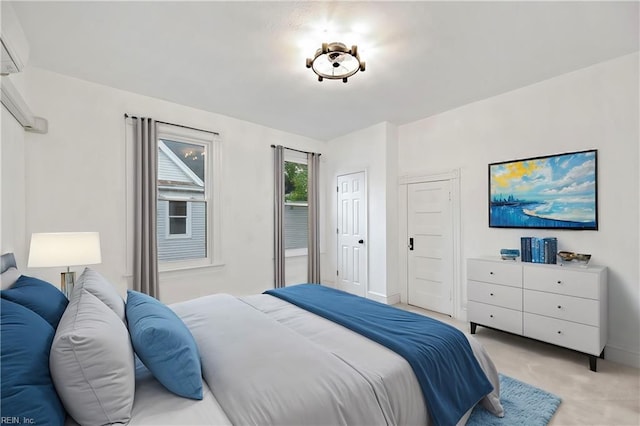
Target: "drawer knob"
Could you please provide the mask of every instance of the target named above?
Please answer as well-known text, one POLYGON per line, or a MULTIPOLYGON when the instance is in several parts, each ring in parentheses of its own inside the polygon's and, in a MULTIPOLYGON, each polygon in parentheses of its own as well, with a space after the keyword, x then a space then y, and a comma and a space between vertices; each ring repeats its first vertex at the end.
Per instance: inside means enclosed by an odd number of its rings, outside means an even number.
POLYGON ((562 282, 563 281, 559 280, 558 279, 557 284, 562 284, 562 282))
POLYGON ((490 314, 490 318, 493 318, 493 316, 494 315, 490 314))
POLYGON ((562 334, 562 332, 561 331, 557 331, 557 334, 562 334))
POLYGON ((557 308, 560 309, 562 308, 561 305, 558 305, 557 308))
POLYGON ((491 275, 493 275, 495 273, 491 271, 490 274, 491 275))
POLYGON ((490 296, 494 296, 494 293, 490 293, 490 296))

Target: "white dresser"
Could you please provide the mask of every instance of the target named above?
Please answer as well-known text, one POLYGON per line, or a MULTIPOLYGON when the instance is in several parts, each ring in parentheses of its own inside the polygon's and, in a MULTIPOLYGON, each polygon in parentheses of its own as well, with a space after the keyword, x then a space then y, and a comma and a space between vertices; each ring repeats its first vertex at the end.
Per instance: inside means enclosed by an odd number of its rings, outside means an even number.
POLYGON ((596 371, 598 357, 604 357, 604 347, 607 341, 607 267, 592 266, 587 268, 572 266, 551 265, 478 258, 467 260, 468 306, 468 317, 471 324, 471 333, 474 334, 478 325, 494 328, 572 349, 589 355, 591 371, 596 371))

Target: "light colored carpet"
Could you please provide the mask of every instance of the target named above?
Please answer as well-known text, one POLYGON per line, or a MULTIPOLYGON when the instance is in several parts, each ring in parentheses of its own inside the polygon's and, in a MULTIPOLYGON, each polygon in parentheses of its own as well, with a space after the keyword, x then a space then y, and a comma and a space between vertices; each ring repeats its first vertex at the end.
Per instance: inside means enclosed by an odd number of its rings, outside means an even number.
POLYGON ((504 417, 500 418, 495 416, 479 405, 473 410, 466 426, 513 426, 519 425, 534 426, 546 426, 556 411, 561 402, 560 398, 548 392, 504 375, 500 374, 500 390, 501 400, 505 413, 504 417))

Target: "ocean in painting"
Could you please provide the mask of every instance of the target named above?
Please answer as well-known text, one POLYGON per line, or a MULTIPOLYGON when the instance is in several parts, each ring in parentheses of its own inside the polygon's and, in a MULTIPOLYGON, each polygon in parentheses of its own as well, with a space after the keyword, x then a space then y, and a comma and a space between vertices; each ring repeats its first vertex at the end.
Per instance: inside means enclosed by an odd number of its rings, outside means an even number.
POLYGON ((596 151, 586 151, 494 164, 490 165, 490 190, 489 225, 495 227, 597 229, 597 220, 596 151))
MULTIPOLYGON (((524 202, 520 205, 490 205, 490 226, 495 227, 552 228, 594 229, 596 225, 595 220, 576 221, 555 219, 551 209, 544 203, 528 203, 524 202)), ((561 212, 566 208, 560 205, 554 207, 561 212)), ((563 217, 560 214, 555 217, 563 217)))

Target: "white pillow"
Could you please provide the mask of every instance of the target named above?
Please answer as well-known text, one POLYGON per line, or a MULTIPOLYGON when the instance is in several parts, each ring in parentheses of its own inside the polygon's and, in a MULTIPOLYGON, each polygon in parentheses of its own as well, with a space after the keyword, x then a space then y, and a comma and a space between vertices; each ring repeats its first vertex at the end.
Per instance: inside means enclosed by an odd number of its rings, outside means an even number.
POLYGON ((0 275, 0 288, 3 290, 7 289, 15 283, 21 275, 16 267, 10 267, 4 272, 0 275))
POLYGON ((107 279, 91 268, 87 267, 80 276, 77 281, 74 288, 74 292, 83 288, 99 299, 106 305, 113 310, 122 321, 126 323, 125 316, 125 303, 123 299, 112 284, 107 279))
POLYGON ((57 392, 67 411, 80 425, 100 425, 129 422, 134 399, 135 383, 135 369, 134 354, 127 328, 114 312, 100 300, 87 290, 81 288, 73 291, 70 302, 61 319, 54 337, 49 358, 51 374, 57 392))

